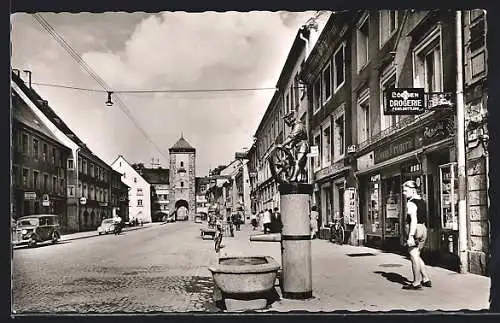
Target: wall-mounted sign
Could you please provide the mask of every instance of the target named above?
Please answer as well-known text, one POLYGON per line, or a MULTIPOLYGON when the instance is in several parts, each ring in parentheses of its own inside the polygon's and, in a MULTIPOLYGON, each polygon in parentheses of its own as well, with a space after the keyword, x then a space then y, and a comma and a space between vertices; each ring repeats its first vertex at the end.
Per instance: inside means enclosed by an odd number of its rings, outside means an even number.
POLYGON ((416 133, 412 133, 408 135, 397 140, 391 142, 387 145, 381 147, 377 147, 374 151, 374 163, 376 164, 395 157, 399 156, 403 154, 422 147, 423 143, 422 132, 418 132, 416 133))
POLYGON ((80 204, 85 205, 87 201, 87 198, 85 197, 81 197, 80 200, 80 204))
POLYGON ((24 192, 24 199, 27 200, 35 200, 37 196, 36 197, 36 192, 24 192))
POLYGON ((344 215, 343 213, 345 223, 352 225, 356 224, 357 205, 356 196, 356 188, 347 188, 344 192, 344 215))
POLYGON ((384 115, 413 115, 420 114, 424 113, 425 109, 425 93, 423 88, 394 88, 388 90, 386 94, 385 100, 384 115))
POLYGON ((347 148, 347 153, 350 154, 355 153, 356 151, 356 145, 349 145, 347 148))

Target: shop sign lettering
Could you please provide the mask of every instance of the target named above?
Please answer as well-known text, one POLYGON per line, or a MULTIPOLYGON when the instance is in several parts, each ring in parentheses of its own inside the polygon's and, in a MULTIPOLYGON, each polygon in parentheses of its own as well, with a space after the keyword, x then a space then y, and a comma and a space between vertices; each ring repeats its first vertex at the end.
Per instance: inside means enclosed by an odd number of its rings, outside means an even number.
POLYGON ((344 160, 342 160, 340 161, 335 163, 330 165, 331 166, 326 167, 315 173, 315 179, 318 180, 319 180, 325 177, 333 175, 337 172, 342 168, 344 167, 344 160))
POLYGON ((420 114, 424 113, 425 109, 425 93, 423 88, 395 88, 393 89, 389 89, 386 94, 384 112, 385 115, 409 115, 420 114))
POLYGON ((375 149, 374 152, 374 163, 376 164, 384 161, 401 155, 421 147, 422 145, 422 134, 411 134, 411 135, 390 143, 389 144, 375 149))

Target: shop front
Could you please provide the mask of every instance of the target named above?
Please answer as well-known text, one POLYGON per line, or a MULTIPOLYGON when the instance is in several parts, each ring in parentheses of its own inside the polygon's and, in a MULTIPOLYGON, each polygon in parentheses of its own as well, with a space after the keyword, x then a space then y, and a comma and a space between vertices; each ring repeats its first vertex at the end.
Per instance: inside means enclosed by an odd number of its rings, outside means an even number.
POLYGON ((445 130, 450 128, 442 123, 449 123, 451 119, 443 119, 420 126, 403 136, 389 140, 357 158, 357 174, 358 179, 360 220, 364 225, 365 244, 371 246, 391 251, 405 251, 406 231, 406 200, 402 194, 402 184, 408 180, 414 180, 417 185, 418 191, 427 205, 427 225, 429 232, 426 244, 426 249, 429 258, 442 258, 443 252, 447 254, 457 254, 456 245, 457 233, 452 214, 457 210, 451 210, 449 201, 453 201, 451 190, 442 191, 444 180, 447 184, 454 175, 453 171, 454 149, 453 132, 445 130))

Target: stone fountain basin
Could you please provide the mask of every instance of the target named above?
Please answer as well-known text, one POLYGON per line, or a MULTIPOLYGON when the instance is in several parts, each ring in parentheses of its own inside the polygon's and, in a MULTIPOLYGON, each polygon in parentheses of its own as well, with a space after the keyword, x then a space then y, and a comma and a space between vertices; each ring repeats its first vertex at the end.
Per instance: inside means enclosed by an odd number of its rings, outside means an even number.
POLYGON ((280 265, 270 256, 239 256, 237 257, 223 257, 219 258, 219 264, 214 266, 209 267, 216 285, 223 293, 236 295, 247 294, 255 294, 267 292, 273 288, 280 265))

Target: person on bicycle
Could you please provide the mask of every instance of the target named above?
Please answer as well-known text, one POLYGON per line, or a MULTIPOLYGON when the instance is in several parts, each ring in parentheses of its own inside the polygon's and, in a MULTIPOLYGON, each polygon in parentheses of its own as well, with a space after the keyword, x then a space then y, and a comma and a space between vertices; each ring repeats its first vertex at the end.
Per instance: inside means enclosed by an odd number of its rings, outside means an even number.
POLYGON ((222 240, 223 234, 222 221, 218 218, 216 218, 215 223, 215 229, 216 231, 214 236, 215 248, 216 253, 218 253, 220 249, 220 247, 222 240))
POLYGON ((308 142, 307 131, 305 125, 299 120, 297 120, 293 111, 292 111, 283 117, 285 122, 288 126, 292 128, 289 134, 282 144, 282 146, 291 150, 294 149, 296 153, 295 156, 295 165, 293 173, 291 177, 290 181, 295 182, 298 180, 298 177, 305 166, 307 161, 308 142))

